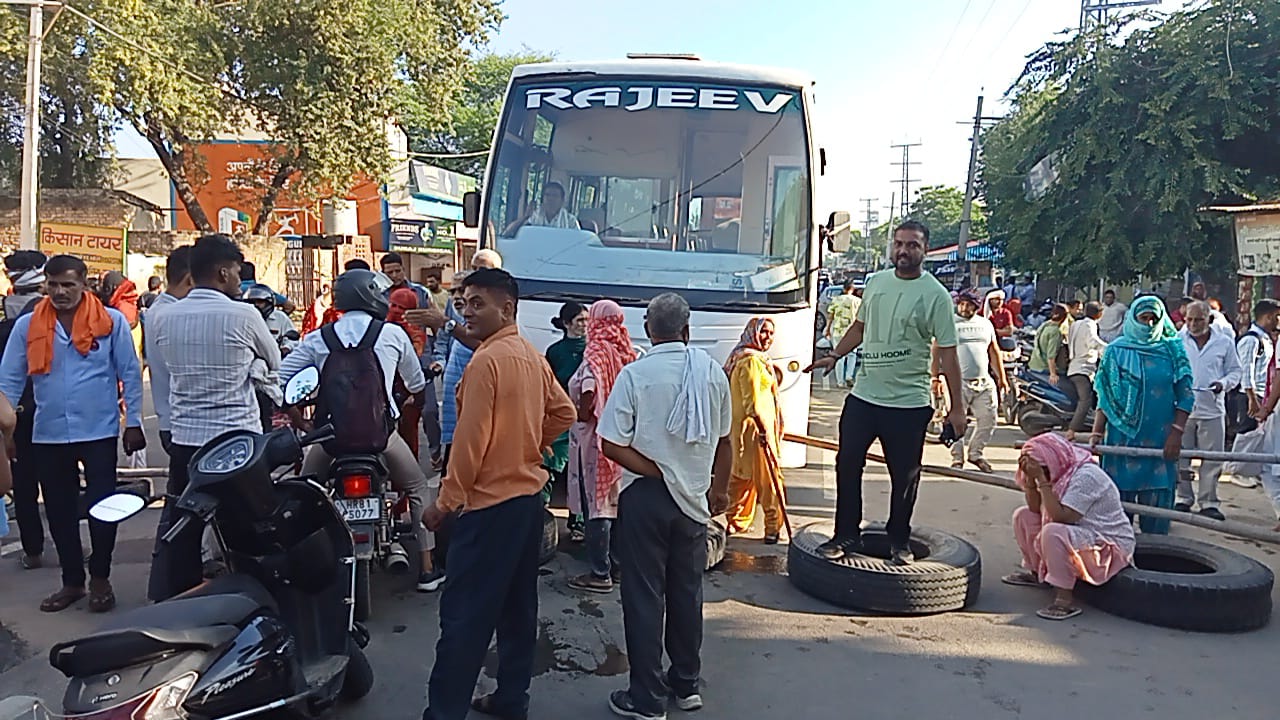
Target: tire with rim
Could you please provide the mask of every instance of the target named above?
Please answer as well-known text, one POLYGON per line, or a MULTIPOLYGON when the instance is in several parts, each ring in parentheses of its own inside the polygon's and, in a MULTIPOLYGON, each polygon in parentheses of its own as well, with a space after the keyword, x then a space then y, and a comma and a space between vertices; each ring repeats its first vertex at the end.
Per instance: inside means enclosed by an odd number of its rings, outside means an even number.
POLYGON ((543 530, 539 553, 539 565, 543 565, 551 561, 555 556, 558 550, 558 526, 557 519, 548 509, 543 508, 543 530))
POLYGON ((817 554, 817 547, 830 538, 834 527, 829 523, 815 523, 800 529, 792 539, 788 553, 789 578, 797 588, 814 597, 841 607, 904 615, 931 614, 967 608, 977 600, 981 584, 981 560, 977 547, 959 537, 931 528, 914 528, 910 537, 910 546, 917 559, 909 566, 896 566, 888 563, 889 545, 883 523, 869 523, 862 531, 863 553, 832 561, 817 554))
POLYGON ((706 570, 710 570, 723 561, 725 553, 727 538, 727 531, 725 522, 722 517, 710 519, 707 525, 707 545, 706 570))
POLYGON ((1270 621, 1274 573, 1260 562, 1234 551, 1207 543, 1180 537, 1139 535, 1133 564, 1100 587, 1081 583, 1076 586, 1082 600, 1102 611, 1139 622, 1177 629, 1202 632, 1242 632, 1262 628, 1270 621))
POLYGON ((354 620, 361 622, 367 621, 371 613, 371 593, 370 560, 366 559, 356 560, 355 573, 354 620))

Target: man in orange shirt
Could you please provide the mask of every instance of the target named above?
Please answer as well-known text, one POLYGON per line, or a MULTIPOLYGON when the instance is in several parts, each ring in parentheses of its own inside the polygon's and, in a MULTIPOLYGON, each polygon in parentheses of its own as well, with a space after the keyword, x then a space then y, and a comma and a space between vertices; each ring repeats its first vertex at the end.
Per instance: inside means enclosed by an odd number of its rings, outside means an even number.
POLYGON ((506 271, 484 268, 468 275, 463 284, 465 304, 462 313, 469 337, 481 341, 464 372, 457 392, 458 418, 450 457, 438 500, 424 512, 424 523, 434 532, 449 513, 462 512, 452 525, 447 561, 449 576, 439 606, 441 629, 423 720, 463 720, 470 709, 509 720, 526 719, 537 623, 538 552, 542 529, 542 502, 539 493, 549 478, 542 466, 542 451, 573 423, 577 413, 540 352, 519 336, 516 325, 517 283, 506 271), (498 633, 497 690, 492 694, 471 700, 475 683, 495 629, 498 633))

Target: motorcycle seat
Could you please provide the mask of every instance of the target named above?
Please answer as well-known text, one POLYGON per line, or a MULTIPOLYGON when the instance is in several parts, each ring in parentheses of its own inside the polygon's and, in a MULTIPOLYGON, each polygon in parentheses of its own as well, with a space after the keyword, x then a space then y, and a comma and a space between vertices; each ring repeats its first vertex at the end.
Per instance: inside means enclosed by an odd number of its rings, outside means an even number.
POLYGON ((54 645, 50 652, 50 664, 68 677, 81 677, 99 674, 148 661, 170 652, 181 650, 210 650, 228 643, 240 633, 239 625, 262 609, 276 609, 275 601, 260 583, 245 575, 231 574, 214 579, 169 600, 122 613, 88 635, 54 645))

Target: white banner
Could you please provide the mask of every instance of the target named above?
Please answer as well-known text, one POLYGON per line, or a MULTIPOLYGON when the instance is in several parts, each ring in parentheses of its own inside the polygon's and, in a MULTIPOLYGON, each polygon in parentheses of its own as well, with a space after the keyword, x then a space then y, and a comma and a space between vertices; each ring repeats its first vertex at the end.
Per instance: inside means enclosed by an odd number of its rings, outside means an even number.
POLYGON ((1234 218, 1239 274, 1247 276, 1263 276, 1280 275, 1280 211, 1271 213, 1239 213, 1234 218))

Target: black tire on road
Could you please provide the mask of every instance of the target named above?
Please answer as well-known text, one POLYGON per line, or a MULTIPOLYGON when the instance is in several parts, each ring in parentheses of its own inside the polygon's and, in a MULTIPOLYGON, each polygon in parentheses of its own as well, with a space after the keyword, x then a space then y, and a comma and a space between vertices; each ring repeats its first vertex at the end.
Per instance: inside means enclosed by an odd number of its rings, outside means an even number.
POLYGON ((552 560, 558 551, 558 525, 556 517, 549 510, 544 507, 543 512, 543 528, 538 560, 540 565, 544 565, 552 560))
POLYGON ((864 553, 832 561, 817 555, 816 548, 831 537, 833 529, 831 523, 816 523, 800 529, 792 539, 788 554, 789 578, 795 586, 809 595, 841 607, 904 615, 931 614, 966 608, 976 601, 981 587, 981 559, 977 548, 959 537, 934 529, 916 528, 911 532, 910 545, 917 559, 909 566, 894 566, 887 561, 889 546, 883 523, 870 523, 861 531, 864 553))
POLYGON ((367 621, 371 613, 371 596, 370 559, 356 560, 355 573, 354 614, 354 619, 359 622, 367 621))
POLYGON ((707 534, 706 545, 707 549, 706 570, 710 570, 723 561, 725 553, 727 538, 727 530, 723 518, 712 518, 707 525, 707 534))
POLYGON ((1273 571, 1261 563, 1234 551, 1207 543, 1179 537, 1139 535, 1135 554, 1135 567, 1126 568, 1100 588, 1080 582, 1075 588, 1081 599, 1102 611, 1142 623, 1198 632, 1243 632, 1261 628, 1268 624, 1272 609, 1273 571))
POLYGON ((365 697, 371 690, 374 684, 374 672, 366 656, 355 640, 351 639, 348 643, 348 663, 339 694, 343 701, 354 701, 365 697))

